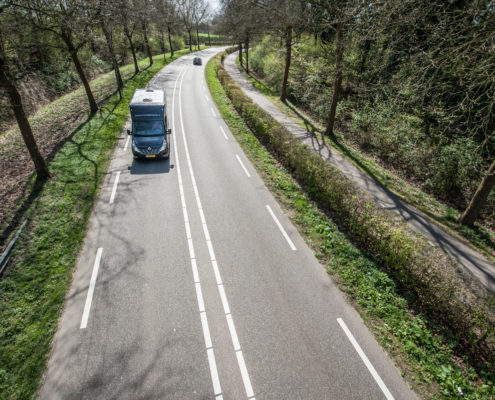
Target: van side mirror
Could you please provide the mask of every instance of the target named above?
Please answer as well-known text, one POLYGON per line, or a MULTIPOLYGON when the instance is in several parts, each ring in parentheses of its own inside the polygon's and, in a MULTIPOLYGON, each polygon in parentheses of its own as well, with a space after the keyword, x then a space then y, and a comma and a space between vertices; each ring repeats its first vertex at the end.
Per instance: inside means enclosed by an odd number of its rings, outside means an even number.
POLYGON ((132 135, 131 131, 128 129, 127 128, 127 133, 128 135, 132 135))
POLYGON ((172 134, 172 130, 170 129, 168 129, 167 132, 168 135, 171 135, 172 134))

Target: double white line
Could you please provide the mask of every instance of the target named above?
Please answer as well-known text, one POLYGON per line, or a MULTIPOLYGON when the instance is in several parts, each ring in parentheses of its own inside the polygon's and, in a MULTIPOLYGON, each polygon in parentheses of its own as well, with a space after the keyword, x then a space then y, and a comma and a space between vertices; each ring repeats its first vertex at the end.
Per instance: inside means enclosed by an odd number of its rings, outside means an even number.
MULTIPOLYGON (((254 400, 254 393, 239 341, 236 331, 233 317, 229 306, 227 297, 219 269, 203 210, 197 186, 191 161, 184 127, 181 100, 181 93, 179 93, 179 114, 183 140, 190 176, 192 183, 198 211, 200 216, 206 243, 209 253, 210 260, 216 280, 217 287, 224 311, 232 342, 233 348, 235 352, 244 386, 246 393, 248 399, 254 400)), ((223 398, 213 349, 201 287, 196 261, 189 223, 187 208, 185 201, 183 186, 176 141, 176 135, 173 135, 174 139, 175 159, 179 183, 186 233, 188 241, 194 280, 195 280, 196 291, 200 312, 212 381, 216 398, 218 400, 223 398)), ((182 86, 182 82, 185 74, 188 68, 186 67, 182 74, 179 74, 174 86, 172 105, 172 114, 174 117, 175 94, 179 77, 181 81, 180 86, 182 86)), ((172 119, 172 128, 176 132, 174 119, 172 119)))

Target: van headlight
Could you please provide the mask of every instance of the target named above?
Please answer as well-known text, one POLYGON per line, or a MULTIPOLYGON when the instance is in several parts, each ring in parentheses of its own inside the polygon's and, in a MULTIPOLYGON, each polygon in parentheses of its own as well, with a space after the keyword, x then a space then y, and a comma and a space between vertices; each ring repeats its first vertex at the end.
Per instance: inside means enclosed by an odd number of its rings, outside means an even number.
POLYGON ((143 153, 142 150, 139 149, 136 145, 134 141, 132 143, 132 147, 133 151, 141 154, 143 153))
POLYGON ((167 147, 167 144, 165 140, 164 140, 162 145, 159 150, 159 152, 165 151, 167 147))

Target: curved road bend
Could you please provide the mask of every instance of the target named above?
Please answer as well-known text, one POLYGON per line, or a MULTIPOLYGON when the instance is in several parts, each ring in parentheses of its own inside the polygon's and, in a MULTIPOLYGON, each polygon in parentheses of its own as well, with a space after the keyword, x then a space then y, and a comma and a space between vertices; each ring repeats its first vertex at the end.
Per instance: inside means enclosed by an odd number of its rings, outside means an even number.
POLYGON ((493 293, 495 289, 495 266, 479 253, 455 237, 448 233, 437 224, 383 186, 367 174, 358 168, 324 142, 320 142, 316 137, 310 134, 291 119, 248 82, 240 72, 235 63, 237 53, 231 53, 224 61, 225 69, 251 99, 268 112, 278 121, 287 127, 289 131, 318 153, 321 157, 333 164, 360 187, 377 199, 381 206, 393 212, 405 221, 417 232, 421 234, 429 240, 431 245, 439 248, 458 262, 467 272, 480 281, 483 286, 493 293))
MULTIPOLYGON (((167 89, 169 121, 172 121, 173 139, 170 161, 133 161, 126 134, 117 148, 92 218, 59 326, 40 395, 41 399, 340 399, 412 399, 416 398, 393 364, 368 331, 357 314, 347 303, 266 188, 225 125, 207 90, 203 66, 192 66, 192 54, 173 62, 158 73, 149 86, 167 89)), ((209 49, 199 53, 205 62, 220 49, 209 49)))

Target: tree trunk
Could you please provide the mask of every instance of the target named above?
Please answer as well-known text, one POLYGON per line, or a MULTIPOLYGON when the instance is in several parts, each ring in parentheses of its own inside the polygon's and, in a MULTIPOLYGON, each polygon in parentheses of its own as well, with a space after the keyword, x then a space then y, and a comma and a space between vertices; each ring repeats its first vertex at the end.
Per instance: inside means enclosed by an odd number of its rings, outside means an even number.
POLYGON ((243 59, 242 48, 242 44, 240 41, 239 46, 239 57, 240 65, 243 66, 243 59))
POLYGON ((336 46, 336 66, 334 86, 334 90, 330 112, 328 120, 328 123, 325 134, 329 135, 333 134, 336 112, 337 105, 341 89, 342 79, 342 69, 343 47, 343 28, 341 24, 337 25, 336 46))
POLYGON ((286 43, 285 41, 286 51, 285 68, 283 80, 281 94, 280 99, 283 103, 286 101, 287 91, 287 86, 290 67, 291 61, 292 36, 292 26, 290 25, 286 27, 286 43))
POLYGON ((160 41, 161 49, 163 56, 163 60, 165 63, 166 59, 166 55, 165 42, 163 29, 160 29, 160 33, 161 33, 160 37, 160 41))
POLYGON ((245 46, 246 62, 246 72, 249 73, 249 36, 246 36, 245 42, 245 46))
POLYGON ((171 33, 170 27, 167 24, 168 38, 170 48, 171 56, 172 58, 174 54, 172 42, 171 33))
POLYGON ((5 88, 9 96, 12 108, 15 116, 23 139, 34 164, 37 175, 37 179, 42 180, 47 180, 50 176, 48 168, 38 148, 27 117, 22 104, 21 97, 7 68, 6 58, 0 41, 0 86, 5 88))
POLYGON ((131 51, 133 58, 134 65, 135 69, 135 73, 136 75, 139 71, 139 68, 136 55, 134 46, 132 40, 132 35, 129 31, 127 24, 128 23, 124 23, 124 32, 126 37, 127 37, 131 51))
POLYGON ((477 218, 481 212, 484 205, 491 191, 495 185, 495 160, 491 165, 477 190, 472 199, 470 203, 458 220, 459 223, 463 225, 472 226, 477 218))
POLYGON ((79 76, 85 89, 88 100, 90 106, 90 110, 92 114, 96 113, 98 111, 98 107, 93 95, 88 81, 86 77, 78 56, 78 51, 73 44, 69 33, 62 33, 61 37, 64 41, 66 45, 76 69, 79 76))
POLYGON ((210 48, 211 46, 211 40, 209 30, 209 28, 207 34, 208 32, 208 41, 210 48))
POLYGON ((363 48, 361 52, 362 56, 361 55, 361 60, 358 69, 360 73, 364 73, 368 58, 371 48, 372 41, 368 39, 367 38, 364 42, 363 48))
POLYGON ((191 29, 189 29, 188 31, 187 29, 189 41, 189 47, 191 53, 192 51, 192 46, 191 33, 191 29))
POLYGON ((114 69, 116 80, 118 91, 121 96, 121 90, 123 86, 123 82, 118 65, 113 47, 112 38, 112 34, 103 20, 101 25, 107 44, 109 52, 112 62, 114 69))
POLYGON ((146 51, 149 58, 150 66, 154 65, 153 64, 153 60, 148 38, 147 34, 147 30, 145 21, 143 19, 142 24, 143 34, 144 38, 146 51))

